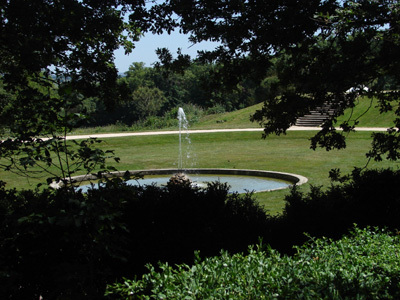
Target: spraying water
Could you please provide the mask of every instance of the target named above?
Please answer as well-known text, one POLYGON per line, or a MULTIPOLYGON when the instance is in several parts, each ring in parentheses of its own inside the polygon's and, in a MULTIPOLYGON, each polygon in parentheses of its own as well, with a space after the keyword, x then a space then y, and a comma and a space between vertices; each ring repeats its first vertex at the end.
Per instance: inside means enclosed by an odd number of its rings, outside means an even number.
POLYGON ((179 130, 179 150, 178 165, 178 169, 181 170, 183 169, 183 163, 182 144, 182 130, 183 130, 187 131, 188 127, 188 122, 186 118, 186 116, 183 109, 180 106, 178 110, 179 130))

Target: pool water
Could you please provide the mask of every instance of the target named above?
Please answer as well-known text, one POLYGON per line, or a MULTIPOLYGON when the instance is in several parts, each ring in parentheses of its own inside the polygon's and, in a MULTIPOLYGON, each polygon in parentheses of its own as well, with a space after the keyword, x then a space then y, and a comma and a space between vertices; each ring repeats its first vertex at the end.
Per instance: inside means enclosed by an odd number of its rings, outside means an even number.
MULTIPOLYGON (((228 175, 190 174, 189 177, 192 181, 194 186, 202 187, 206 187, 208 182, 214 182, 218 181, 222 183, 227 183, 230 187, 230 192, 244 193, 253 191, 256 192, 267 191, 279 189, 283 189, 289 187, 292 183, 282 180, 264 177, 252 176, 228 175)), ((158 186, 166 186, 172 174, 169 175, 159 175, 145 176, 144 178, 132 180, 128 180, 127 183, 133 185, 139 185, 141 186, 154 184, 158 186)), ((92 185, 84 185, 79 188, 85 192, 92 185)))

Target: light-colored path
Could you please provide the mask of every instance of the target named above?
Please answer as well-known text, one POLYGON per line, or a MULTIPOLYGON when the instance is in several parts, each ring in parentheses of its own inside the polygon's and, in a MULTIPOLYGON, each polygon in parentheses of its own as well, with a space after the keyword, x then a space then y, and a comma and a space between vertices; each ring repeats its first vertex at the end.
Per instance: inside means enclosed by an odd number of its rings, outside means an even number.
MULTIPOLYGON (((104 133, 85 135, 73 135, 67 136, 68 140, 82 139, 95 138, 106 138, 119 137, 140 136, 163 135, 178 134, 180 131, 154 131, 150 132, 133 132, 111 133, 104 133)), ((191 130, 186 131, 191 134, 202 133, 225 132, 262 132, 264 128, 247 128, 243 129, 209 129, 191 130)), ((290 128, 289 127, 288 131, 317 131, 321 129, 320 127, 308 127, 294 126, 290 128)), ((378 127, 368 128, 361 127, 356 129, 356 131, 386 131, 388 128, 382 128, 378 127)))

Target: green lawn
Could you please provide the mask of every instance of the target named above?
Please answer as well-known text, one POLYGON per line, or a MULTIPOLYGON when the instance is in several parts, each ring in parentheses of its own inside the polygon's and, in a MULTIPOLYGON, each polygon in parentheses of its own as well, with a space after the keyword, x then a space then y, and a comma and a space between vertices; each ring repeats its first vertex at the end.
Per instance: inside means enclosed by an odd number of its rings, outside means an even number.
MULTIPOLYGON (((339 117, 337 124, 339 124, 346 120, 354 121, 355 120, 359 121, 358 127, 390 127, 394 125, 393 121, 395 116, 393 111, 381 114, 379 112, 377 99, 360 98, 356 101, 354 109, 347 109, 343 116, 339 117)), ((193 129, 229 128, 255 128, 260 127, 258 123, 254 123, 249 120, 250 116, 258 109, 262 109, 262 103, 243 109, 232 112, 205 116, 197 123, 193 125, 193 129)), ((397 107, 394 106, 395 111, 397 107)))
MULTIPOLYGON (((365 166, 366 162, 365 154, 370 144, 370 132, 360 132, 350 135, 346 150, 327 152, 321 149, 314 151, 309 149, 309 139, 314 133, 303 131, 301 132, 290 132, 285 136, 278 137, 273 135, 265 140, 261 139, 261 132, 255 132, 209 133, 195 134, 190 135, 193 160, 187 167, 210 168, 228 168, 268 170, 286 172, 299 174, 307 177, 309 182, 303 189, 307 189, 310 185, 329 185, 328 172, 333 168, 339 168, 344 172, 350 172, 355 166, 360 167, 365 166)), ((128 170, 158 168, 177 168, 178 154, 178 135, 160 135, 158 136, 150 136, 115 138, 106 138, 103 147, 116 150, 116 155, 121 158, 121 163, 114 165, 120 170, 128 170)), ((257 199, 273 214, 281 212, 284 204, 283 198, 287 191, 280 191, 257 194, 257 199)), ((16 176, 12 173, 0 172, 1 179, 8 183, 7 187, 28 188, 45 179, 28 180, 16 176)), ((397 163, 384 161, 378 164, 373 162, 368 167, 398 167, 397 163)))
POLYGON ((207 115, 200 119, 198 123, 192 125, 192 129, 199 129, 232 128, 260 128, 259 124, 250 121, 250 116, 257 110, 262 108, 262 103, 261 103, 236 111, 223 113, 219 114, 207 115))
MULTIPOLYGON (((387 112, 380 115, 379 110, 377 107, 378 103, 377 99, 373 98, 373 99, 360 98, 356 101, 356 105, 354 109, 346 109, 345 114, 338 119, 338 125, 345 120, 349 120, 351 121, 358 120, 359 124, 356 126, 363 127, 389 127, 394 126, 393 120, 395 119, 395 115, 393 111, 387 112)), ((393 103, 394 109, 396 111, 395 103, 393 103)))
MULTIPOLYGON (((329 185, 328 172, 333 168, 339 168, 344 172, 350 172, 355 166, 362 167, 367 163, 365 156, 370 144, 370 132, 360 132, 350 135, 346 150, 327 152, 321 149, 314 151, 309 149, 309 138, 316 132, 290 132, 285 136, 272 136, 262 141, 260 132, 239 132, 235 133, 207 133, 191 135, 192 162, 185 167, 212 168, 231 168, 268 170, 295 173, 305 176, 310 180, 308 185, 329 185)), ((177 168, 178 154, 178 135, 161 135, 151 136, 116 138, 105 139, 105 149, 116 149, 116 155, 121 158, 121 163, 115 166, 120 170, 127 170, 157 168, 177 168)), ((259 127, 258 124, 249 121, 249 117, 257 109, 261 108, 262 104, 258 104, 247 108, 233 112, 206 116, 190 126, 190 129, 239 128, 259 127)), ((379 114, 376 101, 371 102, 367 99, 360 99, 353 111, 347 110, 344 115, 339 121, 361 117, 359 127, 390 127, 394 118, 393 113, 379 114), (363 114, 369 108, 368 112, 363 114)), ((283 198, 287 191, 277 191, 257 194, 258 200, 272 213, 281 212, 284 204, 283 198)), ((26 188, 31 188, 40 182, 45 182, 45 177, 34 179, 21 178, 12 173, 1 171, 0 178, 8 183, 7 187, 26 188)), ((120 132, 118 125, 105 128, 82 129, 75 133, 86 134, 100 132, 120 132)), ((368 167, 398 167, 398 163, 384 162, 378 164, 371 162, 368 167)))

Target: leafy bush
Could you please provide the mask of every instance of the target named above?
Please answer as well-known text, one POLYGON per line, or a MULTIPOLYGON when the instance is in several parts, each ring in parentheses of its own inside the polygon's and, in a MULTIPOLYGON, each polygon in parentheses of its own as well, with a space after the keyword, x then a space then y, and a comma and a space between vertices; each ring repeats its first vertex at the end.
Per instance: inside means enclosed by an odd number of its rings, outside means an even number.
POLYGON ((202 260, 197 256, 197 262, 192 266, 182 264, 174 268, 167 264, 160 264, 161 271, 157 272, 154 267, 149 266, 149 272, 138 280, 131 280, 125 279, 123 283, 117 283, 108 287, 107 294, 119 299, 398 299, 400 295, 400 259, 398 255, 400 248, 400 241, 398 236, 394 236, 379 230, 360 229, 356 228, 352 235, 335 242, 325 239, 315 240, 300 248, 293 257, 283 256, 271 249, 263 251, 261 246, 255 249, 250 248, 249 255, 237 254, 233 255, 223 252, 219 257, 207 258, 202 260))
POLYGON ((38 299, 41 295, 46 299, 54 299, 58 297, 80 297, 89 295, 94 296, 104 294, 104 283, 115 278, 116 267, 120 265, 126 261, 126 254, 123 246, 127 231, 119 219, 123 211, 123 199, 118 197, 111 198, 99 197, 93 197, 66 189, 55 191, 50 190, 40 191, 1 191, 2 200, 0 238, 0 294, 2 299, 38 299))
POLYGON ((226 110, 224 106, 220 104, 216 104, 212 107, 208 108, 206 112, 208 113, 206 114, 220 114, 226 112, 226 110))
POLYGON ((286 197, 286 204, 283 217, 287 233, 292 237, 292 241, 300 244, 305 241, 301 233, 306 232, 316 237, 327 236, 334 238, 340 238, 355 223, 362 227, 369 226, 387 227, 394 230, 400 228, 400 191, 397 186, 400 181, 400 170, 394 171, 389 169, 379 170, 369 170, 363 171, 356 169, 351 175, 341 179, 344 183, 332 185, 324 191, 321 187, 313 187, 307 195, 294 188, 290 195, 286 197))
MULTIPOLYGON (((142 120, 137 121, 131 126, 131 130, 155 129, 172 128, 178 129, 178 122, 177 117, 178 111, 178 107, 177 107, 167 112, 162 116, 149 116, 142 120)), ((191 104, 184 104, 183 107, 186 116, 189 121, 190 119, 190 125, 197 123, 204 114, 204 111, 199 107, 195 105, 191 104)))
MULTIPOLYGON (((320 188, 314 188, 306 195, 294 188, 288 197, 285 212, 282 216, 269 216, 257 203, 251 193, 242 195, 228 193, 228 185, 219 183, 212 183, 204 190, 182 186, 169 185, 165 188, 130 186, 118 181, 110 181, 96 189, 90 189, 86 194, 68 189, 61 190, 25 191, 6 190, 0 185, 0 298, 22 299, 37 298, 41 295, 46 299, 59 297, 70 298, 102 298, 106 285, 124 277, 140 276, 146 273, 145 265, 149 263, 156 266, 159 260, 170 264, 194 264, 194 251, 200 251, 202 257, 211 257, 219 254, 222 248, 228 252, 223 255, 228 261, 227 265, 238 274, 228 280, 229 288, 215 281, 215 293, 242 294, 244 287, 233 287, 233 282, 248 282, 246 288, 263 283, 265 289, 276 281, 281 287, 275 294, 284 295, 292 291, 292 283, 311 293, 312 282, 303 283, 295 280, 296 268, 287 270, 284 265, 307 267, 271 250, 265 260, 275 257, 276 263, 269 271, 273 282, 267 284, 260 279, 246 278, 252 274, 252 267, 244 265, 246 260, 259 255, 257 251, 247 256, 239 255, 230 257, 227 253, 246 252, 249 245, 258 244, 259 238, 281 253, 294 254, 293 245, 302 245, 307 239, 303 233, 307 232, 312 236, 339 239, 356 223, 362 228, 368 225, 377 225, 393 229, 400 228, 399 207, 399 192, 395 185, 399 182, 400 171, 383 170, 377 171, 354 172, 343 184, 333 185, 325 191, 320 188), (286 290, 285 283, 282 278, 289 278, 291 288, 286 290)), ((325 269, 318 271, 326 277, 317 282, 325 282, 328 290, 346 289, 349 296, 361 277, 344 277, 342 282, 339 276, 347 276, 347 269, 343 267, 343 273, 329 275, 325 269)), ((321 255, 332 256, 339 264, 339 259, 332 254, 302 251, 304 260, 314 258, 320 263, 321 255)), ((371 276, 367 276, 365 280, 377 280, 374 272, 389 272, 371 258, 376 265, 371 276)), ((360 252, 358 266, 369 263, 367 257, 360 252)), ((308 245, 310 250, 316 251, 321 248, 318 243, 308 245)), ((381 249, 378 242, 376 250, 377 255, 391 249, 381 249)), ((345 250, 340 252, 344 259, 352 250, 345 250)), ((396 277, 390 277, 393 287, 397 284, 396 277)), ((131 283, 140 287, 142 281, 131 283)), ((370 283, 362 281, 359 288, 370 283)), ((320 293, 316 283, 313 291, 320 293)), ((164 266, 165 272, 175 273, 164 266)), ((339 270, 340 266, 336 266, 329 270, 339 270)), ((371 240, 379 233, 370 234, 371 240)), ((154 274, 161 269, 153 268, 154 274)))
POLYGON ((257 205, 251 195, 228 194, 228 186, 220 183, 211 184, 204 190, 175 186, 160 188, 154 186, 142 187, 128 186, 123 183, 110 181, 105 186, 89 190, 86 194, 69 189, 36 191, 20 191, 0 189, 0 298, 23 299, 36 298, 53 299, 60 297, 75 299, 84 297, 99 299, 104 293, 106 283, 110 283, 123 276, 144 273, 144 264, 165 261, 173 263, 193 263, 193 251, 199 250, 208 255, 217 255, 222 247, 231 251, 245 250, 248 244, 256 243, 264 228, 265 214, 262 208, 257 205))
POLYGON ((199 250, 205 255, 217 255, 222 248, 231 251, 245 251, 248 245, 257 243, 258 237, 263 235, 266 225, 266 215, 264 211, 255 201, 251 194, 240 195, 236 194, 228 194, 228 185, 215 183, 209 185, 207 189, 195 189, 188 187, 170 186, 166 189, 162 189, 152 186, 142 189, 138 189, 138 196, 127 203, 126 210, 130 212, 125 214, 126 218, 124 222, 130 230, 131 249, 136 262, 135 270, 144 272, 146 262, 155 264, 159 261, 167 261, 172 264, 185 262, 189 263, 193 262, 193 252, 199 250))
POLYGON ((151 129, 159 129, 166 128, 177 127, 177 122, 176 118, 174 119, 168 118, 164 116, 163 117, 157 116, 151 116, 145 119, 146 120, 136 122, 133 126, 133 127, 138 129, 136 130, 151 129))

